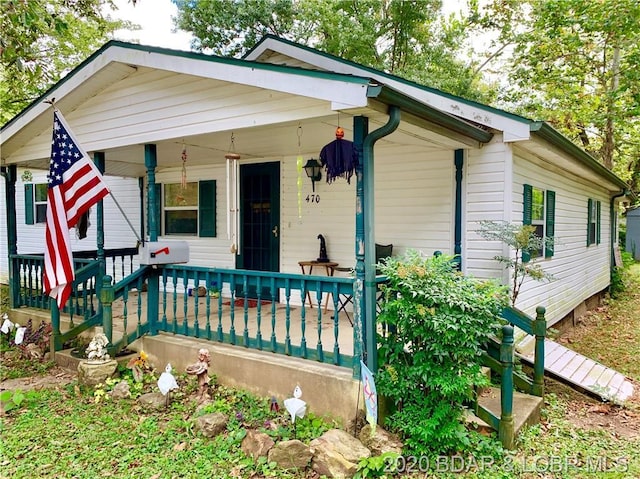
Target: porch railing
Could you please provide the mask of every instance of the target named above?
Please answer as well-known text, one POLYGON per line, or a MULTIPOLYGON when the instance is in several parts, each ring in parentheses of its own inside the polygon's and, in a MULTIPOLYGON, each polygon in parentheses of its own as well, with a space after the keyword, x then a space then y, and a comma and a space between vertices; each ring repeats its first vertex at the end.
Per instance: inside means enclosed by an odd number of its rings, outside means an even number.
POLYGON ((116 315, 115 308, 122 308, 116 313, 121 319, 123 338, 115 343, 119 350, 145 333, 164 332, 313 360, 360 370, 353 359, 360 357, 359 343, 354 340, 356 334, 345 311, 340 311, 340 298, 353 295, 353 279, 347 278, 303 275, 299 274, 211 268, 181 265, 165 265, 156 269, 144 268, 114 285, 108 276, 104 280, 101 297, 104 311, 105 334, 111 327, 109 317, 116 315), (143 291, 145 282, 150 283, 145 300, 143 291), (217 294, 209 293, 212 284, 216 284, 217 294), (157 281, 158 288, 151 286, 152 281, 157 281), (207 293, 199 297, 199 289, 207 293), (327 299, 332 307, 327 307, 327 299))

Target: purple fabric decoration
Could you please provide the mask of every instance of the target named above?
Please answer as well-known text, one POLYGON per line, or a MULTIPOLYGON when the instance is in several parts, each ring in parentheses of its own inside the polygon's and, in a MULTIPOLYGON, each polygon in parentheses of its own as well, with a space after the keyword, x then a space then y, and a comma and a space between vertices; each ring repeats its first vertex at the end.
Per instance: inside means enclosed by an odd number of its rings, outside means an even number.
POLYGON ((341 139, 336 139, 322 148, 320 156, 321 165, 325 167, 327 183, 331 183, 337 178, 341 177, 346 179, 349 184, 357 165, 357 155, 352 141, 341 139))

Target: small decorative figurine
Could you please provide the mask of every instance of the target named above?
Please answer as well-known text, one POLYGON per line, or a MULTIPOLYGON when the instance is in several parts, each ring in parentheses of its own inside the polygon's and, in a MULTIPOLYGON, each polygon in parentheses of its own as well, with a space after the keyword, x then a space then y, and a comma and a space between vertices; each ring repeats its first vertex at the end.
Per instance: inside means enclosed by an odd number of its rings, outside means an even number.
POLYGON ((317 237, 320 241, 320 246, 319 257, 317 258, 317 262, 321 262, 325 263, 330 261, 327 255, 326 242, 324 236, 320 233, 317 237))
POLYGON ((105 362, 110 360, 110 356, 107 351, 107 346, 109 342, 105 334, 103 333, 97 333, 93 338, 87 347, 86 351, 87 355, 87 360, 95 362, 105 362))
POLYGON ((208 375, 208 369, 210 362, 210 354, 207 349, 201 348, 198 353, 198 362, 194 364, 187 366, 186 371, 188 374, 197 376, 199 388, 199 397, 200 401, 203 401, 210 398, 210 397, 207 391, 210 379, 208 375))
POLYGON ((166 364, 165 371, 161 374, 159 379, 157 383, 160 391, 165 397, 165 407, 167 407, 169 403, 169 399, 170 391, 174 389, 178 389, 179 387, 175 378, 172 373, 172 369, 171 364, 166 364))
POLYGON ((303 418, 306 411, 306 402, 300 399, 302 395, 301 387, 296 386, 293 392, 293 398, 289 398, 284 401, 284 405, 287 410, 291 416, 292 423, 295 424, 295 417, 303 418))

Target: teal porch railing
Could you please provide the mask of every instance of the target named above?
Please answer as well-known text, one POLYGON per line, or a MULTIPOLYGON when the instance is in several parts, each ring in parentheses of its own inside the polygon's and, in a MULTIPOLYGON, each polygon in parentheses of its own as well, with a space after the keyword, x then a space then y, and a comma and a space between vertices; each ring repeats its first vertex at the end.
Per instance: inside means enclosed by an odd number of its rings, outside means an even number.
POLYGON ((355 374, 359 373, 359 366, 354 359, 360 357, 359 345, 354 339, 357 334, 351 325, 346 311, 339 311, 339 298, 353 295, 353 280, 349 278, 304 275, 298 274, 210 268, 181 265, 167 265, 156 268, 142 268, 132 275, 115 284, 106 276, 101 289, 105 333, 109 337, 113 330, 113 318, 118 315, 123 334, 122 339, 115 342, 114 349, 121 349, 144 334, 164 332, 297 357, 352 368, 355 374), (157 281, 158 289, 151 287, 143 294, 144 284, 157 281), (219 293, 213 297, 208 291, 214 282, 219 293), (324 307, 327 297, 331 303, 331 308, 324 307), (207 293, 202 296, 198 295, 199 288, 207 293), (313 304, 309 304, 308 291, 313 304))
POLYGON ((476 414, 498 431, 498 435, 504 447, 510 449, 514 447, 515 440, 513 410, 513 396, 514 386, 526 393, 542 397, 544 393, 544 341, 546 334, 545 308, 540 306, 536 310, 536 318, 532 319, 523 312, 511 307, 505 308, 502 313, 502 318, 509 323, 502 327, 502 336, 501 340, 490 341, 486 346, 482 359, 484 365, 490 368, 492 372, 500 376, 501 412, 499 417, 476 402, 476 414), (535 341, 533 377, 527 376, 524 372, 514 371, 514 325, 527 333, 535 336, 535 341))

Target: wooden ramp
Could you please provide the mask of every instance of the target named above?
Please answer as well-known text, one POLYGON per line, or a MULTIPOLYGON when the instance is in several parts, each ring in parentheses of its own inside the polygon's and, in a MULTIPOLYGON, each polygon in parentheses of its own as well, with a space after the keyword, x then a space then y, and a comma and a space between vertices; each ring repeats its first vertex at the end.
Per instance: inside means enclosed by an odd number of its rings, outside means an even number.
MULTIPOLYGON (((545 339, 545 372, 577 389, 599 397, 604 400, 618 404, 622 404, 633 395, 634 389, 633 384, 622 374, 596 361, 586 357, 552 340, 545 339)), ((527 363, 533 365, 535 338, 519 330, 515 340, 515 346, 516 354, 527 363)))

